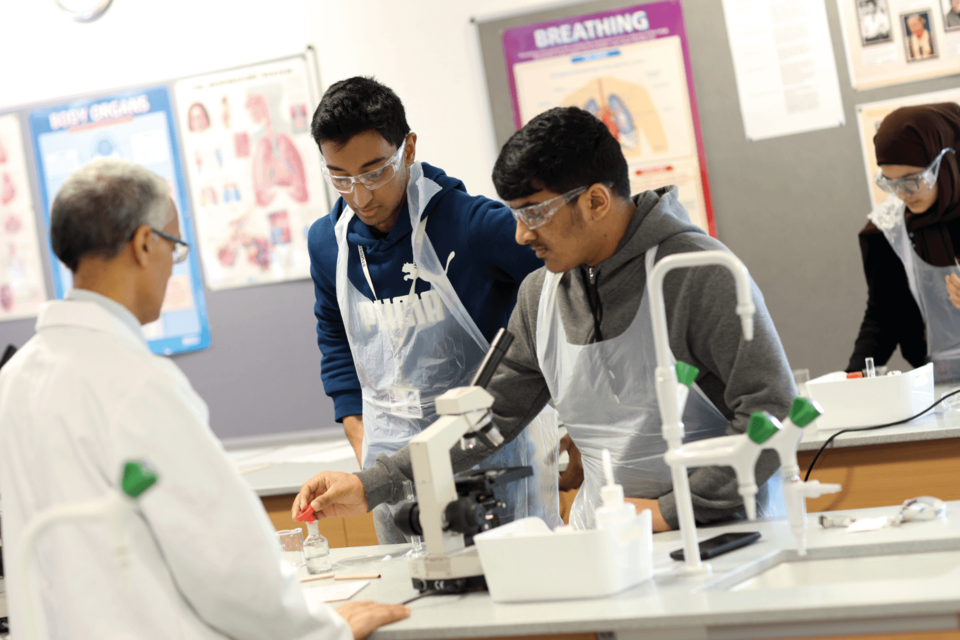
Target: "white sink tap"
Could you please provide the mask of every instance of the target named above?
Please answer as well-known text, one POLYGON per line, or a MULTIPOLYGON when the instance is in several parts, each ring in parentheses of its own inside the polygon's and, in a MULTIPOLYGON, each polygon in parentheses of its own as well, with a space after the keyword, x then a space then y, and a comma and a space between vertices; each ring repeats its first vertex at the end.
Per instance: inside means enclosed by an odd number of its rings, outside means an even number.
MULTIPOLYGON (((676 450, 682 446, 684 431, 681 418, 689 385, 680 385, 673 355, 670 349, 665 306, 663 296, 663 280, 671 269, 711 265, 720 265, 730 270, 736 280, 737 294, 737 312, 740 316, 745 339, 753 340, 753 315, 756 310, 752 300, 752 287, 748 271, 744 264, 732 254, 724 251, 702 251, 671 255, 659 261, 648 275, 648 289, 650 293, 651 311, 657 361, 656 376, 656 392, 661 415, 663 435, 668 444, 668 450, 676 450)), ((701 563, 687 471, 681 460, 670 466, 687 571, 695 573, 710 570, 701 563)))

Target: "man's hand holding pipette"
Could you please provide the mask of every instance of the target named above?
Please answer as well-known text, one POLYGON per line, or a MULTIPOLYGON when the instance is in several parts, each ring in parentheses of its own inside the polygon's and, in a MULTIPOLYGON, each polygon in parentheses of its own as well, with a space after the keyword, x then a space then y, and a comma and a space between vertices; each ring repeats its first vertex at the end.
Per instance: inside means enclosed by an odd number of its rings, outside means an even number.
POLYGON ((307 508, 311 508, 318 520, 330 517, 346 517, 364 514, 369 510, 365 490, 359 478, 353 474, 334 472, 321 472, 304 483, 292 506, 291 514, 294 519, 307 508))

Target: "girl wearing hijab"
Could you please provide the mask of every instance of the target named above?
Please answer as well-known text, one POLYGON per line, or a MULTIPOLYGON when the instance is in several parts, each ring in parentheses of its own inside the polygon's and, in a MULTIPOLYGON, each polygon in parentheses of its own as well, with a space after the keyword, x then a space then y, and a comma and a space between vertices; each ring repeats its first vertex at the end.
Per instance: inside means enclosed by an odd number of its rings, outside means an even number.
POLYGON ((874 139, 877 162, 880 168, 875 179, 878 185, 892 196, 868 214, 869 221, 859 237, 868 290, 867 308, 847 371, 863 371, 866 357, 873 357, 877 365, 885 365, 898 345, 904 358, 915 368, 934 360, 938 379, 956 378, 960 373, 960 263, 960 174, 956 152, 960 146, 960 106, 951 102, 900 108, 889 114, 882 122, 874 139))

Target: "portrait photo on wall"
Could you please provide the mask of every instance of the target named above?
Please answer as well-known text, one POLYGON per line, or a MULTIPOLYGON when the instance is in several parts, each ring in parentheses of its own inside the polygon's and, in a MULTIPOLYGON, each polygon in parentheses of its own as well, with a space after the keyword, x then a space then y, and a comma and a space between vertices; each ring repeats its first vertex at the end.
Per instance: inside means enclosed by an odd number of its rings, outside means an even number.
POLYGON ((906 56, 908 63, 937 58, 939 54, 932 30, 931 10, 926 10, 904 13, 900 15, 900 21, 903 31, 906 56))
POLYGON ((893 31, 887 0, 852 0, 856 5, 860 37, 862 46, 866 47, 872 45, 891 42, 893 31))
POLYGON ((960 0, 941 0, 944 19, 943 22, 945 31, 960 31, 960 0))

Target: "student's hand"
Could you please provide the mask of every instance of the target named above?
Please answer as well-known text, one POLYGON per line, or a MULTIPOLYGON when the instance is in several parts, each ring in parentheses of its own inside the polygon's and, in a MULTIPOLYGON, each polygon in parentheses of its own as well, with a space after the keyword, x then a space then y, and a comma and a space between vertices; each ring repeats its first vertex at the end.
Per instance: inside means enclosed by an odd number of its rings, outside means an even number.
POLYGON ((568 452, 569 456, 569 460, 567 468, 559 475, 559 491, 566 491, 577 489, 581 486, 584 479, 584 474, 582 465, 581 454, 568 433, 560 440, 559 447, 559 453, 568 452))
POLYGON ((663 532, 672 530, 671 526, 667 523, 660 512, 658 499, 624 498, 624 501, 635 505, 636 513, 640 514, 643 510, 648 509, 652 511, 652 531, 655 533, 663 532))
POLYGON ((945 277, 948 294, 951 302, 956 308, 960 309, 960 278, 955 274, 950 274, 945 277))
POLYGON ((383 626, 410 617, 410 609, 402 605, 388 605, 367 600, 363 601, 349 602, 337 608, 336 612, 349 624, 356 640, 362 640, 366 638, 376 629, 383 626))
POLYGON ((368 503, 364 488, 359 478, 353 474, 334 472, 322 472, 304 483, 292 506, 291 514, 293 518, 308 504, 312 506, 315 515, 318 520, 330 517, 346 517, 364 514, 368 511, 368 503))
POLYGON ((345 416, 342 422, 345 434, 355 452, 356 457, 362 469, 362 446, 364 435, 364 428, 362 415, 345 416))

